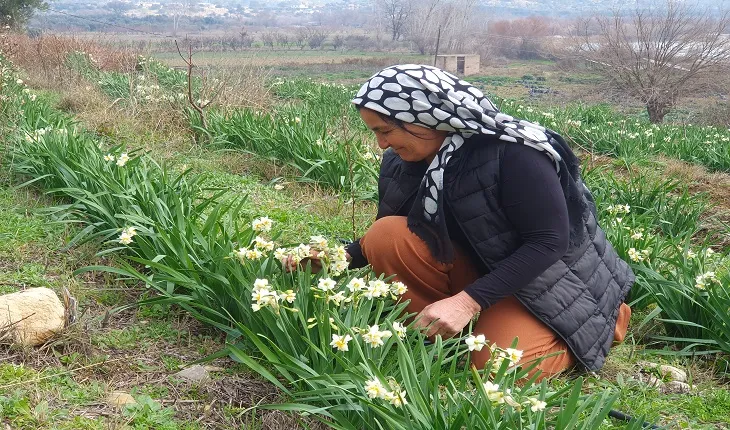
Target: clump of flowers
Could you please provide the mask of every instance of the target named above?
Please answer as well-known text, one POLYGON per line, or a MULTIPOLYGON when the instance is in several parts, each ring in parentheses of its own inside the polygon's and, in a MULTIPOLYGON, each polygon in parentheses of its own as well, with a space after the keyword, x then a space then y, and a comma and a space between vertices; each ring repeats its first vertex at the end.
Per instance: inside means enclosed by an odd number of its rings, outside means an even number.
MULTIPOLYGON (((292 304, 296 299, 296 294, 293 290, 279 291, 274 290, 267 279, 257 279, 254 283, 251 295, 252 297, 252 301, 251 308, 255 313, 265 307, 271 307, 275 312, 279 313, 280 302, 285 302, 292 304)), ((290 310, 296 311, 295 310, 290 308, 290 310)))
POLYGON ((630 248, 628 251, 629 258, 634 262, 642 262, 646 260, 650 254, 650 250, 646 249, 639 251, 638 251, 634 248, 630 248))
POLYGON ((390 391, 377 379, 367 380, 364 386, 364 389, 367 395, 371 399, 381 399, 388 402, 395 407, 401 407, 407 404, 406 397, 406 391, 402 390, 395 383, 391 383, 390 391))
POLYGON ((130 158, 127 153, 122 153, 117 157, 116 162, 117 166, 122 167, 126 165, 126 164, 130 159, 130 158))
MULTIPOLYGON (((259 235, 257 235, 253 240, 250 247, 242 247, 235 251, 234 250, 234 255, 242 264, 247 260, 258 260, 264 257, 266 252, 274 251, 275 245, 274 241, 270 241, 259 235)), ((273 221, 265 216, 253 220, 251 225, 253 230, 256 232, 269 232, 273 225, 273 221)))
POLYGON ((389 330, 380 330, 379 325, 375 324, 370 327, 367 332, 361 335, 363 341, 373 348, 377 348, 383 345, 385 340, 392 336, 392 332, 389 330))
POLYGON ((328 240, 322 236, 311 236, 308 244, 301 244, 290 249, 280 248, 276 250, 275 257, 282 262, 289 260, 296 264, 298 264, 306 258, 314 257, 318 258, 329 275, 338 276, 345 272, 349 265, 347 258, 347 253, 344 246, 340 245, 336 246, 331 246, 328 240))
MULTIPOLYGON (((523 351, 515 348, 499 348, 496 344, 492 344, 489 348, 491 353, 493 366, 492 370, 496 372, 502 365, 505 359, 509 361, 509 367, 516 366, 521 360, 523 355, 523 351)), ((470 334, 464 341, 470 351, 481 351, 488 342, 483 334, 476 335, 470 334)))
POLYGON ((695 282, 695 288, 702 290, 704 290, 712 283, 720 284, 720 282, 716 275, 714 271, 710 271, 697 276, 695 282))
POLYGON ((257 218, 253 220, 251 225, 253 230, 257 232, 269 232, 273 226, 273 222, 268 216, 262 216, 264 217, 257 218))
POLYGON ((544 411, 548 403, 536 397, 524 397, 521 401, 517 401, 518 395, 512 392, 512 390, 508 388, 502 389, 499 385, 488 380, 483 383, 483 388, 487 396, 487 398, 494 406, 505 404, 509 405, 519 411, 521 411, 523 406, 528 406, 532 412, 544 411))
POLYGON ((137 235, 136 228, 134 227, 127 227, 122 230, 122 231, 118 239, 119 243, 123 244, 124 245, 128 245, 132 243, 133 239, 134 236, 137 235))

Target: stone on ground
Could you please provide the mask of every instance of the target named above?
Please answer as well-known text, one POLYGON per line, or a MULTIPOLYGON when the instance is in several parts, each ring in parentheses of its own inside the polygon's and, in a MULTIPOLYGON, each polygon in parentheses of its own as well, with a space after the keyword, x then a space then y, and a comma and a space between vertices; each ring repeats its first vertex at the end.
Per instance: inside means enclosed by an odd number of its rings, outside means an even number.
POLYGON ((106 403, 113 407, 121 408, 127 405, 134 404, 137 402, 130 394, 120 391, 115 391, 106 396, 106 403))
POLYGON ((194 365, 179 372, 177 372, 174 376, 187 381, 197 383, 206 382, 210 380, 209 372, 206 368, 206 366, 198 365, 194 365))
POLYGON ((0 333, 8 334, 14 343, 25 345, 35 346, 43 344, 55 334, 64 329, 65 325, 65 308, 55 292, 47 288, 33 288, 23 291, 0 296, 0 333))

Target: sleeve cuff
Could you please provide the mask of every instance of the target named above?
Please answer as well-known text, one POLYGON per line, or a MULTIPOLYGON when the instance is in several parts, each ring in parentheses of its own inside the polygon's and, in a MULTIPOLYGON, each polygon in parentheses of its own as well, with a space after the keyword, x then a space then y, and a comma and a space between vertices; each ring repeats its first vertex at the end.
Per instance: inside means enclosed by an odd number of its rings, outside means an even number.
POLYGON ((351 258, 349 266, 349 269, 356 269, 364 267, 369 263, 362 251, 360 243, 360 239, 359 239, 347 245, 345 248, 347 252, 351 258))
POLYGON ((473 299, 478 303, 482 311, 490 307, 490 303, 483 298, 478 293, 477 289, 474 284, 467 286, 463 291, 469 295, 473 299))

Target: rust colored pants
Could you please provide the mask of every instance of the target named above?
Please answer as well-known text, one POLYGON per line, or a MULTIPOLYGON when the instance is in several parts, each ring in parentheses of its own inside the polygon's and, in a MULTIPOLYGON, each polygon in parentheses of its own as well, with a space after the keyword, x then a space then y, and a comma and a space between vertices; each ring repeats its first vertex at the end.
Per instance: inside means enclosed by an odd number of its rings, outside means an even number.
MULTIPOLYGON (((417 313, 430 304, 458 293, 481 276, 461 249, 456 248, 453 264, 438 263, 432 256, 425 243, 408 229, 405 217, 392 216, 382 218, 376 221, 361 240, 362 251, 377 274, 394 275, 396 280, 403 282, 409 289, 403 298, 411 301, 406 311, 417 313)), ((576 361, 566 344, 559 336, 532 314, 513 296, 508 296, 480 313, 472 332, 476 334, 484 334, 489 343, 504 348, 510 347, 515 337, 519 338, 517 348, 523 350, 523 363, 554 352, 564 352, 541 361, 535 370, 541 370, 540 378, 550 376, 572 367, 576 361)), ((622 341, 626 333, 631 311, 626 304, 621 304, 614 340, 622 341)), ((472 363, 481 369, 489 359, 489 348, 484 347, 480 352, 472 352, 472 363)))

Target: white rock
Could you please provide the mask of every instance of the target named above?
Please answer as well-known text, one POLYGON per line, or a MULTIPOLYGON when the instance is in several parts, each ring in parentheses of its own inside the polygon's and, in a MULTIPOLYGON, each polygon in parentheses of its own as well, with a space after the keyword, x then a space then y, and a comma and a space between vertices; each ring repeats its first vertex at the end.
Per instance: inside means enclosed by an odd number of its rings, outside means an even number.
POLYGON ((637 379, 641 382, 651 387, 660 388, 664 386, 664 382, 660 379, 653 375, 646 374, 642 373, 639 373, 637 379))
POLYGON ((686 372, 676 367, 668 365, 660 365, 656 363, 648 362, 640 362, 639 364, 641 368, 646 370, 651 369, 657 369, 659 374, 665 380, 683 382, 687 381, 687 376, 686 372))
POLYGON ((26 345, 36 346, 44 343, 56 333, 64 329, 65 323, 65 309, 55 292, 47 288, 32 288, 24 291, 0 296, 0 330, 9 332, 14 342, 26 345))
POLYGON ((671 381, 686 382, 687 378, 687 375, 685 371, 675 367, 668 365, 659 365, 659 371, 661 375, 669 377, 671 381))
POLYGON ((136 403, 136 400, 129 394, 125 392, 119 391, 114 391, 107 396, 106 401, 110 406, 120 408, 124 407, 125 405, 134 404, 136 403))
POLYGON ((696 388, 695 386, 691 386, 685 382, 675 381, 670 381, 660 388, 660 392, 663 394, 685 394, 696 388))
POLYGON ((187 381, 199 383, 202 382, 207 382, 210 378, 209 373, 205 366, 198 365, 194 365, 176 373, 174 376, 187 381))

